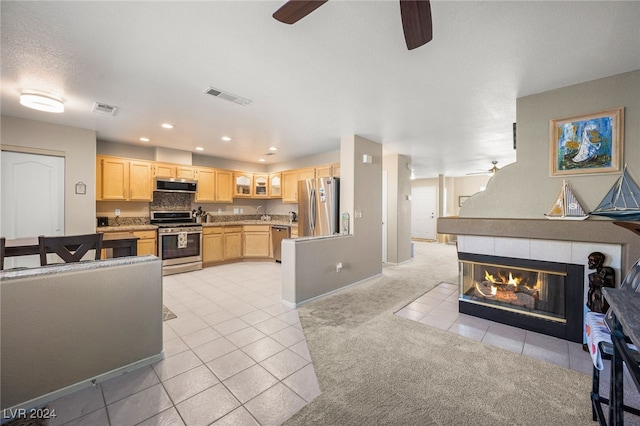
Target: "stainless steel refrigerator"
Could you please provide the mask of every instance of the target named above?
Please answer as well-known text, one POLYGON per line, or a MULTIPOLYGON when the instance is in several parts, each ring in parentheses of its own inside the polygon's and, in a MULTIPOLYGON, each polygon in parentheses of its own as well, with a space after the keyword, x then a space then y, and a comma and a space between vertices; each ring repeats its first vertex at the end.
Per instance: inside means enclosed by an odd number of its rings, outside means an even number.
POLYGON ((298 182, 298 230, 299 236, 319 236, 336 234, 340 232, 339 219, 340 178, 318 178, 312 179, 302 180, 298 182))

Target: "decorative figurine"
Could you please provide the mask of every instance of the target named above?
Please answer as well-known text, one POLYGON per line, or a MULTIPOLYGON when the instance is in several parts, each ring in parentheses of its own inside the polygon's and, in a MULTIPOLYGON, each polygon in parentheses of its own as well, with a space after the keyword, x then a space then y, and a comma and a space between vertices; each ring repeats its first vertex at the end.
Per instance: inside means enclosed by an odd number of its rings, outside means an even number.
POLYGON ((615 271, 612 267, 603 266, 605 258, 604 254, 600 252, 594 252, 588 255, 588 268, 596 271, 588 275, 589 285, 588 296, 586 304, 591 311, 601 313, 606 313, 609 307, 607 302, 602 295, 602 287, 615 287, 615 271))

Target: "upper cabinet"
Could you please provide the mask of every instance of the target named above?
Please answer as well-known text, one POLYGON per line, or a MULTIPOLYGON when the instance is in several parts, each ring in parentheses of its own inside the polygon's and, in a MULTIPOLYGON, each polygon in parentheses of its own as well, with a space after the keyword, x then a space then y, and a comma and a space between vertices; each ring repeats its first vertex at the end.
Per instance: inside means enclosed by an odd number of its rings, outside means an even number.
POLYGON ((198 168, 187 166, 182 166, 174 164, 166 163, 159 163, 155 162, 154 165, 154 177, 174 178, 179 179, 184 179, 193 180, 197 179, 196 175, 197 175, 198 168))
POLYGON ((152 163, 144 161, 132 160, 114 157, 102 156, 97 156, 96 171, 96 199, 101 200, 144 201, 152 201, 152 163))
POLYGON ((212 202, 216 201, 215 196, 215 170, 208 168, 196 168, 195 171, 195 177, 198 182, 196 195, 195 196, 195 202, 212 202))
POLYGON ((195 202, 233 203, 234 198, 282 198, 282 203, 297 203, 298 181, 320 177, 334 177, 339 176, 340 165, 338 163, 275 173, 248 173, 237 171, 222 170, 208 167, 191 166, 98 155, 96 172, 96 200, 143 201, 152 201, 153 197, 154 178, 158 177, 195 180, 199 183, 195 198, 195 202))
POLYGON ((340 163, 331 164, 319 166, 315 168, 317 178, 339 177, 340 173, 340 163))
POLYGON ((216 170, 216 192, 215 190, 216 197, 215 202, 233 203, 234 185, 233 172, 224 170, 216 170))
POLYGON ((282 172, 282 203, 298 203, 298 181, 301 180, 311 179, 315 178, 315 168, 304 168, 306 169, 301 169, 282 172))
POLYGON ((282 188, 281 181, 282 177, 281 173, 269 174, 269 196, 272 198, 282 198, 282 188))
POLYGON ((239 197, 248 198, 252 196, 252 174, 250 173, 234 172, 234 197, 239 197))
POLYGON ((269 176, 266 174, 253 174, 253 197, 258 198, 266 198, 270 195, 268 190, 269 180, 269 176))

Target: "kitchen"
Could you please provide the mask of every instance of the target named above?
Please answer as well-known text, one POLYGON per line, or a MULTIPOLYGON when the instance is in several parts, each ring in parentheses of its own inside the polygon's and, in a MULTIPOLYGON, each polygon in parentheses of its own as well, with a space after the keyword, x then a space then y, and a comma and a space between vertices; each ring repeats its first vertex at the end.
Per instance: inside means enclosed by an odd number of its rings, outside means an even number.
MULTIPOLYGON (((340 138, 340 150, 279 163, 277 169, 273 166, 271 172, 298 170, 339 163, 341 180, 341 213, 348 213, 351 219, 348 238, 321 238, 311 242, 301 238, 287 241, 297 241, 292 253, 283 252, 283 260, 290 256, 292 260, 282 265, 299 271, 289 277, 287 287, 295 288, 296 282, 303 282, 322 292, 377 276, 381 273, 382 219, 382 167, 388 170, 389 188, 398 188, 397 194, 388 197, 388 205, 408 215, 408 210, 403 207, 408 201, 404 195, 410 181, 410 171, 406 166, 409 157, 394 154, 384 155, 380 144, 355 135, 340 138), (335 272, 337 262, 345 266, 339 274, 335 272), (371 163, 361 161, 365 155, 373 159, 371 163), (326 272, 331 270, 331 279, 327 279, 326 272), (298 250, 305 253, 299 259, 298 250), (318 273, 317 268, 322 268, 324 272, 318 273)), ((97 217, 105 216, 115 218, 115 210, 120 209, 119 220, 137 221, 129 218, 149 218, 151 201, 96 201, 98 194, 96 161, 97 155, 136 159, 148 162, 172 163, 225 170, 237 170, 255 173, 269 173, 264 165, 227 160, 191 153, 188 158, 183 158, 184 151, 158 149, 98 141, 95 131, 2 115, 3 150, 35 152, 64 158, 64 211, 63 215, 64 233, 68 235, 96 232, 97 217), (87 186, 81 193, 76 192, 76 184, 82 182, 87 186), (171 154, 170 160, 161 156, 171 154)), ((235 198, 233 204, 209 202, 189 204, 189 211, 200 206, 206 211, 217 213, 220 208, 223 216, 238 217, 241 211, 253 214, 253 220, 261 216, 254 213, 259 205, 273 218, 279 216, 288 222, 289 211, 296 211, 295 204, 282 203, 282 199, 265 199, 235 198), (234 216, 234 209, 238 209, 238 214, 234 216)), ((409 217, 388 223, 390 233, 403 223, 409 223, 409 217)), ((403 232, 397 236, 406 243, 398 244, 401 248, 410 243, 410 234, 403 232)), ((290 297, 289 303, 299 303, 290 297)))
MULTIPOLYGON (((98 231, 107 233, 129 231, 140 237, 137 254, 153 254, 165 259, 165 274, 188 271, 225 262, 240 261, 280 261, 278 249, 272 243, 272 234, 281 238, 297 237, 297 205, 298 180, 340 176, 340 165, 336 162, 274 172, 252 172, 224 169, 207 166, 187 164, 193 162, 190 154, 176 151, 156 148, 154 153, 157 158, 182 159, 182 164, 162 160, 158 161, 97 154, 96 169, 96 212, 98 219, 98 231), (181 248, 174 251, 176 244, 181 248)), ((98 148, 113 154, 115 144, 98 143, 98 148)), ((241 167, 255 170, 255 166, 242 163, 241 167)), ((326 161, 327 155, 309 161, 326 161)), ((212 159, 197 158, 200 164, 212 159)), ((333 230, 327 232, 336 233, 335 225, 333 230)))

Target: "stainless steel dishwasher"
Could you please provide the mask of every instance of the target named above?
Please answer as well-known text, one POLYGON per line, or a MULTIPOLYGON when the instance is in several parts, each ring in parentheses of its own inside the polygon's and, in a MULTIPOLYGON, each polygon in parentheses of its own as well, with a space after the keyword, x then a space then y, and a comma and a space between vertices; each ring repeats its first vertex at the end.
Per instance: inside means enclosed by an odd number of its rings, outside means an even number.
POLYGON ((271 227, 271 236, 273 247, 273 252, 274 258, 276 262, 281 262, 281 243, 283 239, 290 238, 290 226, 281 226, 275 225, 271 227))

